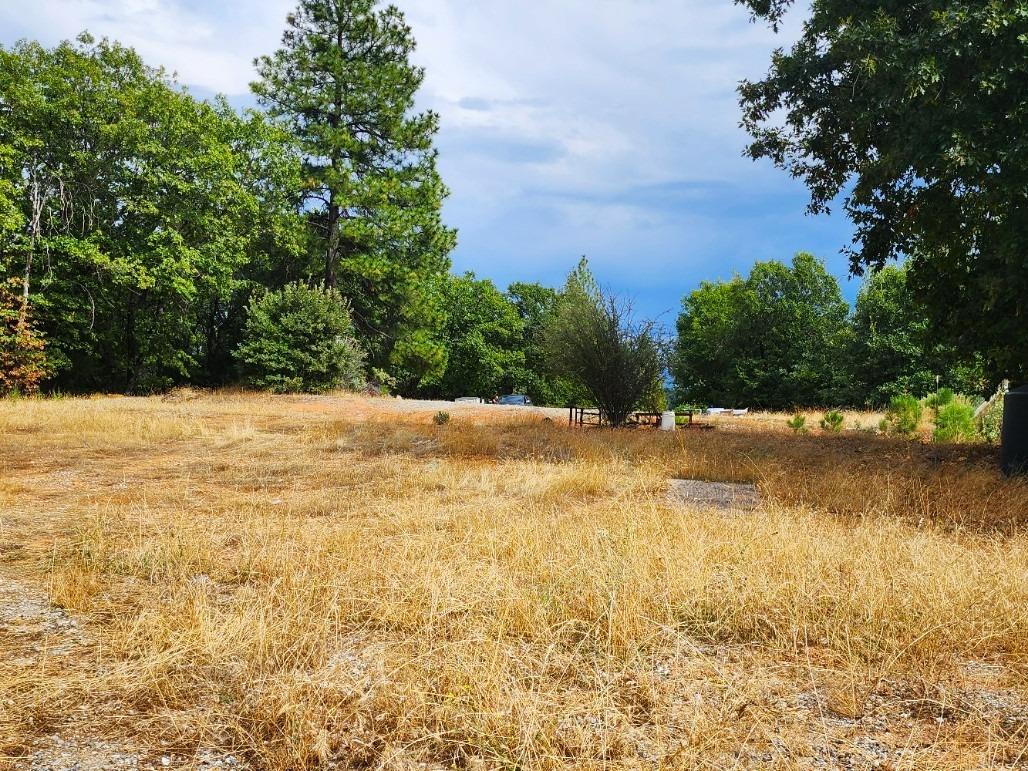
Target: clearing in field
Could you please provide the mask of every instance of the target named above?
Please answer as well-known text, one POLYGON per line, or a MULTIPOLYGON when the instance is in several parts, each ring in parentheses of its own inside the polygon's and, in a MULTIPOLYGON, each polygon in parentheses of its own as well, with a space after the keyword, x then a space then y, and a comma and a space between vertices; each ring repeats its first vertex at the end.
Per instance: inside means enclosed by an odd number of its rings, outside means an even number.
POLYGON ((563 768, 1014 768, 1028 760, 1028 484, 1000 477, 992 449, 931 447, 854 433, 826 438, 747 430, 745 423, 708 433, 572 431, 533 412, 454 408, 449 424, 433 425, 436 407, 360 400, 186 394, 175 398, 0 401, 0 761, 16 768, 384 768, 558 769, 563 768), (667 494, 672 478, 756 483, 764 502, 747 514, 673 502, 667 494))

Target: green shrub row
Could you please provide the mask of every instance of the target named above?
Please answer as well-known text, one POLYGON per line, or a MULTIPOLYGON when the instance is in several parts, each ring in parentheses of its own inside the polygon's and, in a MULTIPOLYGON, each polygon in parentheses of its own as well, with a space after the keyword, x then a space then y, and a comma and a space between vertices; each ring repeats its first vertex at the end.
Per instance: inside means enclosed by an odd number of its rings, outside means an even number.
MULTIPOLYGON (((878 428, 881 433, 894 436, 913 437, 917 435, 924 419, 926 410, 930 411, 933 427, 932 440, 939 443, 949 443, 982 441, 994 444, 999 441, 1002 423, 1002 401, 992 406, 982 415, 976 417, 976 410, 981 401, 944 388, 922 400, 907 394, 893 396, 878 428)), ((845 414, 838 410, 831 410, 824 415, 820 422, 821 429, 827 433, 842 433, 845 414)), ((807 433, 806 416, 798 413, 785 423, 796 433, 807 433)))

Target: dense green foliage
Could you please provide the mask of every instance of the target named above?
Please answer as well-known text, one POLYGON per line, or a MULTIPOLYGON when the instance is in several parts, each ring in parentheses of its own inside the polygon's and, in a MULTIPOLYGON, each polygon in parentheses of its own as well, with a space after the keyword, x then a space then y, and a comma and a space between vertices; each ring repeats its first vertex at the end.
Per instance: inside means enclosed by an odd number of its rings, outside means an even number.
POLYGON ((256 113, 240 117, 222 102, 199 102, 177 87, 160 71, 147 68, 135 53, 116 44, 83 38, 78 44, 63 44, 50 51, 30 42, 0 52, 0 275, 21 279, 21 294, 47 343, 46 354, 54 385, 73 390, 148 390, 190 378, 204 379, 219 342, 217 336, 245 282, 244 269, 260 249, 280 243, 280 191, 291 182, 279 173, 283 145, 256 113))
MULTIPOLYGON (((814 0, 800 36, 788 51, 775 52, 767 78, 740 86, 745 125, 754 138, 748 152, 755 158, 768 158, 809 186, 812 211, 825 211, 838 196, 857 229, 851 256, 853 269, 880 268, 894 257, 911 257, 910 282, 929 313, 934 331, 960 344, 965 355, 984 353, 993 377, 1028 377, 1028 198, 1024 195, 1028 168, 1028 8, 1023 1, 909 0, 814 0)), ((793 0, 736 0, 776 26, 793 0)))
POLYGON ((251 386, 276 392, 323 392, 338 388, 358 388, 364 383, 364 357, 356 342, 347 302, 337 290, 307 286, 302 283, 295 283, 250 299, 242 340, 235 353, 246 382, 251 386))
POLYGON ((977 393, 988 389, 979 356, 962 356, 953 346, 940 342, 927 314, 908 285, 908 268, 888 266, 869 275, 858 295, 852 319, 852 346, 844 366, 849 376, 850 394, 840 394, 843 400, 858 406, 882 406, 893 396, 903 393, 926 394, 935 389, 940 382, 959 392, 977 393))
POLYGON ((309 269, 322 275, 326 287, 337 287, 350 299, 361 338, 376 367, 392 367, 402 383, 429 383, 440 377, 446 366, 446 348, 439 334, 445 322, 445 307, 437 290, 450 265, 448 256, 455 243, 455 233, 441 224, 440 209, 447 192, 438 175, 433 139, 438 129, 438 118, 433 112, 414 112, 415 97, 425 73, 408 62, 416 43, 402 15, 393 5, 378 10, 376 0, 302 0, 288 19, 281 49, 256 61, 260 78, 252 88, 272 117, 288 130, 303 158, 303 208, 313 243, 309 269))
MULTIPOLYGON (((415 106, 425 73, 410 62, 416 42, 400 11, 372 0, 297 0, 278 51, 258 59, 254 92, 266 112, 233 110, 224 99, 199 100, 129 49, 85 36, 49 49, 31 41, 0 49, 0 393, 37 390, 149 392, 182 383, 217 385, 244 381, 276 390, 318 390, 370 381, 399 394, 445 397, 527 393, 537 405, 600 405, 617 421, 627 409, 665 406, 662 349, 652 325, 634 323, 627 307, 600 292, 583 259, 561 290, 520 282, 502 292, 490 282, 448 273, 456 235, 440 219, 446 191, 435 166, 438 117, 415 106)), ((808 182, 817 211, 840 193, 859 230, 853 269, 872 268, 851 313, 835 280, 812 255, 756 264, 747 276, 701 286, 684 299, 671 367, 679 402, 760 408, 882 406, 907 393, 915 400, 942 385, 974 397, 992 388, 995 374, 1028 374, 1024 305, 1028 292, 1025 115, 1020 80, 1028 14, 1016 4, 901 3, 883 0, 856 8, 839 0, 814 0, 815 13, 792 51, 777 54, 767 80, 742 86, 746 124, 754 136, 751 155, 769 157, 808 182), (903 267, 884 264, 901 253, 910 257, 903 267)), ((747 0, 756 14, 777 22, 788 0, 747 0)), ((945 420, 965 425, 955 407, 945 420)))
POLYGON ((853 311, 849 314, 837 281, 812 256, 800 253, 789 267, 777 262, 756 264, 750 276, 721 283, 705 283, 684 300, 672 365, 680 399, 712 405, 734 405, 784 409, 800 406, 847 405, 858 407, 883 407, 896 395, 910 393, 923 397, 941 383, 963 393, 978 394, 988 389, 979 356, 965 357, 952 346, 937 341, 928 317, 907 283, 908 268, 889 266, 869 275, 860 291, 853 311))
POLYGON ((514 305, 489 281, 476 279, 473 274, 452 277, 444 283, 442 295, 447 312, 447 320, 443 332, 448 352, 447 367, 439 381, 430 388, 430 393, 451 398, 463 396, 479 396, 486 398, 515 391, 521 385, 515 381, 524 367, 523 337, 524 325, 514 305))
POLYGON ((833 403, 843 386, 838 365, 848 342, 847 307, 836 281, 812 255, 799 253, 789 266, 776 261, 757 263, 747 278, 737 277, 726 283, 706 283, 685 298, 678 322, 678 336, 671 367, 682 400, 708 404, 776 408, 833 403))
POLYGON ((51 50, 26 42, 0 53, 0 279, 19 278, 17 314, 37 320, 33 347, 44 341, 48 386, 69 390, 150 391, 183 382, 218 385, 239 378, 232 354, 239 341, 248 300, 254 291, 316 276, 349 298, 361 341, 375 365, 406 390, 441 376, 446 368, 444 285, 455 234, 441 224, 439 209, 446 192, 435 170, 436 115, 413 112, 414 97, 424 74, 406 61, 415 44, 398 10, 377 10, 371 0, 305 0, 290 18, 282 50, 259 61, 261 79, 254 88, 274 122, 255 112, 237 114, 223 100, 197 101, 162 72, 145 66, 134 52, 109 41, 68 43, 51 50))
POLYGON ((514 377, 515 389, 530 396, 534 403, 558 406, 583 405, 591 403, 588 395, 580 386, 552 372, 548 366, 544 341, 546 331, 552 325, 564 296, 564 292, 535 283, 514 283, 508 289, 507 296, 513 304, 522 321, 524 329, 522 341, 524 357, 523 369, 514 377))
POLYGON ((535 404, 560 406, 596 404, 584 386, 551 367, 545 340, 557 323, 561 310, 580 296, 584 280, 595 290, 595 285, 584 259, 572 273, 565 287, 558 290, 537 284, 515 283, 503 294, 491 281, 478 279, 472 274, 449 277, 440 284, 440 296, 446 311, 446 320, 439 334, 447 352, 446 368, 440 376, 423 383, 417 390, 418 395, 449 399, 465 396, 476 396, 486 399, 509 393, 527 394, 535 404))

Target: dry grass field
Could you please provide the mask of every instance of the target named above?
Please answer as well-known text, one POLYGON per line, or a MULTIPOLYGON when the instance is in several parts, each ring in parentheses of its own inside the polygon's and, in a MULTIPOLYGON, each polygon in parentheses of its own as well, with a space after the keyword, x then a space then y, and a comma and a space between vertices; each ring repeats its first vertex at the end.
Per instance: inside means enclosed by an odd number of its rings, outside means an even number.
POLYGON ((803 768, 958 769, 1028 767, 1028 483, 1001 478, 992 448, 936 447, 860 434, 798 436, 739 421, 712 432, 570 430, 536 412, 455 408, 449 425, 433 426, 434 407, 338 398, 184 394, 163 398, 0 402, 0 766, 30 769, 72 768, 667 769, 803 768), (665 493, 673 477, 756 483, 765 502, 755 513, 728 513, 672 504, 665 493))

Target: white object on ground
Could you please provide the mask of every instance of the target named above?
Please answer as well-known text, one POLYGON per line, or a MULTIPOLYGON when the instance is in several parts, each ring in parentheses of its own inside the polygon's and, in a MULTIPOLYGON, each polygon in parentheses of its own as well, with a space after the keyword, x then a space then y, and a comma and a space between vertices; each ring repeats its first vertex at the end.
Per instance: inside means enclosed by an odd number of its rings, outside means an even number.
POLYGON ((723 408, 708 407, 705 412, 709 415, 720 415, 727 411, 723 408))
POLYGON ((733 416, 744 416, 748 414, 749 408, 744 409, 739 409, 733 410, 733 416))
POLYGON ((664 411, 661 416, 660 431, 672 431, 676 430, 676 413, 672 411, 664 411))

